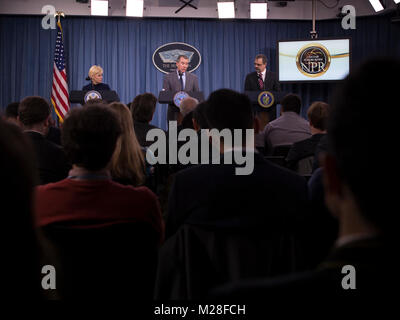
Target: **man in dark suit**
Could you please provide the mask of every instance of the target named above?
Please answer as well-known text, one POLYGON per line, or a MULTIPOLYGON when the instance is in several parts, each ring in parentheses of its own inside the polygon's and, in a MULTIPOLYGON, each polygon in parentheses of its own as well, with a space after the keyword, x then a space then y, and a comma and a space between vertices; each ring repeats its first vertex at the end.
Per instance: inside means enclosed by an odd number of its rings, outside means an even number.
MULTIPOLYGON (((291 294, 296 298, 305 294, 318 295, 327 294, 349 298, 358 296, 371 297, 375 303, 380 296, 391 294, 398 281, 398 266, 392 262, 398 249, 398 230, 395 216, 390 208, 396 207, 398 198, 398 189, 393 187, 388 179, 393 173, 393 166, 388 165, 387 158, 376 152, 371 152, 370 145, 384 141, 390 145, 396 145, 397 136, 388 136, 385 130, 371 130, 371 125, 376 119, 373 111, 376 107, 376 102, 365 92, 386 92, 380 99, 380 105, 394 105, 398 99, 398 82, 393 78, 400 73, 400 60, 380 58, 368 61, 352 72, 344 81, 334 98, 328 122, 327 134, 329 150, 323 158, 323 166, 325 202, 331 213, 338 219, 339 225, 338 238, 329 256, 318 266, 317 270, 296 275, 274 279, 261 279, 233 284, 229 287, 221 288, 215 294, 219 297, 223 297, 268 300, 269 296, 287 297, 291 294), (370 79, 381 79, 374 84, 370 79)), ((387 121, 384 126, 392 126, 387 121)), ((398 119, 393 119, 393 126, 398 119)))
POLYGON ((262 275, 269 276, 301 269, 299 261, 300 251, 289 244, 294 243, 300 247, 293 229, 300 226, 307 204, 307 186, 304 179, 263 159, 254 149, 253 136, 245 135, 258 125, 254 121, 251 103, 247 96, 227 89, 222 89, 212 93, 204 106, 210 129, 221 132, 230 132, 235 135, 234 148, 222 137, 218 138, 221 164, 202 164, 178 172, 170 192, 168 212, 166 222, 167 241, 161 250, 156 293, 156 299, 190 299, 201 298, 214 286, 237 279, 243 279, 262 275), (243 169, 243 165, 239 164, 238 155, 248 157, 253 156, 253 169, 242 175, 238 175, 238 169, 243 169), (223 161, 232 156, 233 162, 223 161), (242 130, 242 136, 236 129, 242 130))
MULTIPOLYGON (((191 92, 196 92, 200 91, 197 76, 186 71, 189 64, 189 58, 184 55, 180 55, 177 59, 176 65, 177 69, 174 71, 165 75, 163 82, 163 90, 176 92, 180 91, 191 92)), ((168 105, 167 121, 176 121, 178 117, 179 112, 179 108, 172 104, 168 105)))
POLYGON ((280 85, 276 78, 275 73, 270 71, 266 70, 267 64, 267 60, 266 56, 262 54, 258 54, 255 58, 254 64, 255 70, 254 72, 250 73, 246 76, 245 83, 245 91, 256 91, 263 90, 276 91, 280 91, 280 85))
MULTIPOLYGON (((268 219, 278 213, 289 220, 299 218, 306 202, 307 186, 305 180, 293 173, 276 166, 266 160, 251 147, 249 141, 238 149, 234 148, 229 150, 228 146, 224 145, 221 138, 221 164, 205 164, 182 171, 177 174, 170 193, 168 214, 166 224, 167 237, 173 235, 188 218, 195 218, 191 214, 195 212, 207 212, 207 218, 202 216, 203 222, 208 219, 214 220, 218 218, 232 218, 236 216, 245 216, 250 219, 268 219), (254 154, 254 171, 248 175, 236 175, 236 170, 239 166, 234 160, 232 164, 223 164, 223 158, 231 153, 235 160, 235 152, 241 153, 243 149, 254 154), (268 206, 268 212, 263 209, 268 206)), ((251 129, 258 124, 254 120, 251 104, 247 96, 227 89, 216 91, 210 95, 205 108, 205 112, 210 128, 220 130, 251 129)))
MULTIPOLYGON (((255 71, 246 75, 244 91, 280 91, 280 85, 276 77, 275 73, 267 70, 267 57, 263 54, 258 54, 255 58, 254 65, 255 71)), ((262 108, 257 105, 253 106, 257 110, 256 114, 260 124, 260 130, 261 132, 268 123, 276 118, 276 107, 272 107, 267 110, 261 110, 262 108)), ((260 148, 264 148, 264 142, 261 134, 256 136, 256 147, 260 148)))
POLYGON ((22 100, 19 106, 18 113, 18 118, 21 123, 25 134, 31 139, 36 155, 36 166, 39 174, 40 184, 45 184, 61 180, 67 177, 70 167, 62 148, 54 143, 45 138, 51 125, 50 117, 51 117, 49 105, 42 97, 28 97, 22 100))

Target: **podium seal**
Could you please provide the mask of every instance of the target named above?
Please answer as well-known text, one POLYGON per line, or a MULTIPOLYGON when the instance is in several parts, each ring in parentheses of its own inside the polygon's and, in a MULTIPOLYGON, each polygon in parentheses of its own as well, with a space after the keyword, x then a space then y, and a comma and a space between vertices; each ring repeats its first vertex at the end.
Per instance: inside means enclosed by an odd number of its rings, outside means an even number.
POLYGON ((274 104, 275 100, 274 96, 271 92, 267 91, 264 91, 260 93, 258 97, 258 102, 260 106, 264 108, 268 108, 272 106, 274 104))
POLYGON ((101 94, 98 91, 92 90, 86 93, 84 97, 84 101, 85 103, 90 100, 95 99, 102 99, 102 98, 101 94))
POLYGON ((178 107, 180 107, 181 102, 186 98, 190 97, 189 96, 186 92, 182 91, 177 92, 174 96, 173 100, 174 104, 178 107))

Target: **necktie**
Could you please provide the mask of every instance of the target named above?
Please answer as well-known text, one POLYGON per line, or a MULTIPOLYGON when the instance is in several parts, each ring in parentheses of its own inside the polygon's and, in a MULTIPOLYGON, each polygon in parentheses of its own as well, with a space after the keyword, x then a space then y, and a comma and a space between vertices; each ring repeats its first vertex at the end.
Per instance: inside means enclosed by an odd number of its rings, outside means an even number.
POLYGON ((185 90, 184 89, 183 77, 183 73, 181 73, 179 72, 180 81, 181 85, 181 91, 185 90))
POLYGON ((258 73, 258 79, 259 89, 262 90, 264 89, 264 83, 262 78, 262 74, 260 73, 258 73))

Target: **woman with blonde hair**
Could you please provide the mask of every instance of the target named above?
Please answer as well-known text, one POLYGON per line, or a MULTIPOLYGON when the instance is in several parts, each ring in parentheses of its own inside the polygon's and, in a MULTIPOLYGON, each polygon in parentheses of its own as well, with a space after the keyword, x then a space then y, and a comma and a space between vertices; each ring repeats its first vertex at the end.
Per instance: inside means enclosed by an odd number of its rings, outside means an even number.
POLYGON ((108 106, 115 111, 119 119, 121 127, 122 133, 117 143, 113 156, 112 156, 110 169, 113 180, 123 184, 129 184, 135 186, 143 185, 145 182, 145 172, 146 168, 143 153, 135 135, 132 117, 130 111, 127 106, 122 103, 114 102, 108 106))
POLYGON ((111 90, 109 86, 107 84, 103 83, 102 84, 103 78, 103 70, 100 66, 96 65, 94 65, 89 69, 88 76, 86 79, 91 81, 91 83, 87 85, 82 88, 82 91, 97 90, 106 91, 111 90))

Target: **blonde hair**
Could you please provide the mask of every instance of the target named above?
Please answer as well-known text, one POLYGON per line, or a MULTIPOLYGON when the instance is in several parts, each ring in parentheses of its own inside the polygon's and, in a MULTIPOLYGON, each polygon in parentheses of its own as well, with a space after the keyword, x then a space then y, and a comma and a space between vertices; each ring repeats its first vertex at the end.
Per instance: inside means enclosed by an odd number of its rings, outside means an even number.
POLYGON ((142 151, 135 134, 133 122, 130 110, 128 108, 124 103, 114 102, 108 106, 115 111, 120 122, 122 133, 118 139, 114 153, 111 160, 110 170, 112 177, 118 179, 118 178, 131 180, 135 186, 142 185, 145 181, 145 163, 142 151))
POLYGON ((97 65, 93 65, 89 70, 88 75, 91 80, 94 76, 94 75, 98 74, 103 73, 103 69, 99 66, 97 65))

